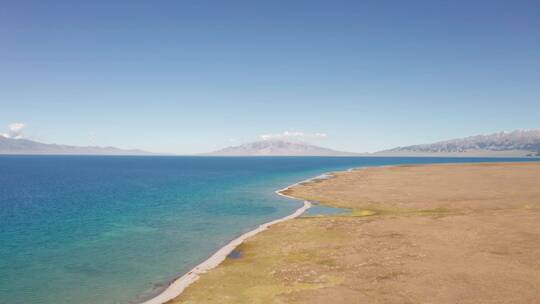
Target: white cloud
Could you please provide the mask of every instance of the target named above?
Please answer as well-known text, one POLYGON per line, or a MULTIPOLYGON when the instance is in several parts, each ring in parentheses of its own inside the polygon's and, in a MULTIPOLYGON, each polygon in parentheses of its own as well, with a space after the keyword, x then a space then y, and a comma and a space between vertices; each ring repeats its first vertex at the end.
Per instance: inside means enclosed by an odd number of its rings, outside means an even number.
POLYGON ((25 124, 23 123, 13 123, 8 126, 11 132, 18 132, 22 131, 22 130, 25 126, 25 124))
POLYGON ((18 139, 22 138, 22 132, 26 125, 24 123, 16 122, 17 123, 12 123, 8 125, 8 133, 0 133, 1 136, 8 138, 18 139))
POLYGON ((319 132, 317 133, 308 133, 297 131, 285 131, 281 133, 265 134, 260 135, 259 138, 263 140, 282 139, 295 139, 299 140, 316 139, 326 138, 328 134, 319 132))

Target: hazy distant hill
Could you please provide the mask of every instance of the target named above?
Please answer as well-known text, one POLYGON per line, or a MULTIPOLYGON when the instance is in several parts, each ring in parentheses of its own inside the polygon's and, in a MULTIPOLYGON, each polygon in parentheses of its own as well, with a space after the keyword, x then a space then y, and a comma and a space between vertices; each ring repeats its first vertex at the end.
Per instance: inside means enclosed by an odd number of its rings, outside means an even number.
POLYGON ((280 140, 263 140, 237 146, 229 147, 213 152, 204 154, 202 155, 213 156, 352 156, 359 155, 361 154, 337 151, 300 142, 295 142, 280 140))
POLYGON ((479 156, 483 155, 490 156, 540 156, 540 130, 517 130, 510 132, 503 132, 486 135, 479 135, 459 139, 455 139, 428 144, 415 145, 402 147, 398 147, 393 149, 377 152, 376 155, 464 155, 479 156))
POLYGON ((26 139, 20 139, 8 138, 0 135, 0 154, 70 154, 77 155, 75 154, 84 155, 146 155, 151 153, 139 150, 127 150, 111 147, 86 147, 50 144, 42 143, 26 139))

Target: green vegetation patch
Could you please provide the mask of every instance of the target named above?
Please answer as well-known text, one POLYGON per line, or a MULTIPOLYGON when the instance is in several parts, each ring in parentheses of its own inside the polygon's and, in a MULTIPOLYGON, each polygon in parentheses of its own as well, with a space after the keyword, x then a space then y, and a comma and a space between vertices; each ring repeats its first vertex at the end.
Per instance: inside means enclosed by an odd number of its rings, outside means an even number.
POLYGON ((373 210, 361 209, 357 210, 355 209, 350 212, 350 216, 357 217, 363 217, 372 216, 377 214, 377 212, 373 210))

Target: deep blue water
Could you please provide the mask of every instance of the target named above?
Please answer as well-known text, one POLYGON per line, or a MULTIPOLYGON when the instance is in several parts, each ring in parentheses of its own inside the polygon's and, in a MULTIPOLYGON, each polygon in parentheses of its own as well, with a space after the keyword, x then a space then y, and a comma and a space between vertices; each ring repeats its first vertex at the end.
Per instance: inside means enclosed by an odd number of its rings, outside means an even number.
POLYGON ((453 158, 394 158, 280 157, 225 158, 215 157, 111 157, 89 156, 0 156, 0 303, 18 304, 22 303, 45 304, 80 303, 87 304, 134 303, 152 294, 170 280, 193 267, 235 236, 269 220, 284 216, 300 206, 300 202, 277 196, 273 191, 293 183, 329 171, 365 166, 411 163, 472 162, 497 161, 523 161, 523 159, 453 158))

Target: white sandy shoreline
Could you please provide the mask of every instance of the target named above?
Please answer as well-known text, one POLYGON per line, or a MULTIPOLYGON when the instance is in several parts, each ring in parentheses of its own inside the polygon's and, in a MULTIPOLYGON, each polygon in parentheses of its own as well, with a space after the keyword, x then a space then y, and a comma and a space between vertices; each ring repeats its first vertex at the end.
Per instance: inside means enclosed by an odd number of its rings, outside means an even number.
MULTIPOLYGON (((243 242, 247 239, 267 229, 272 225, 292 219, 299 216, 312 206, 311 202, 305 200, 303 205, 290 215, 262 224, 255 229, 239 236, 221 248, 205 261, 195 267, 187 273, 175 280, 160 294, 140 304, 162 304, 179 296, 187 287, 200 278, 200 275, 216 267, 227 258, 230 253, 243 242)), ((323 174, 316 177, 301 181, 279 190, 275 191, 278 195, 292 199, 296 199, 296 198, 280 193, 299 184, 319 179, 325 179, 332 176, 329 174, 323 174)))

